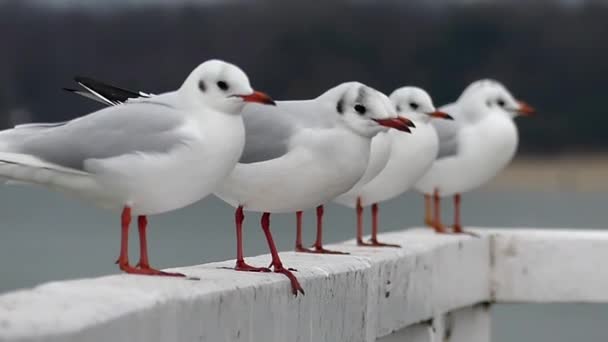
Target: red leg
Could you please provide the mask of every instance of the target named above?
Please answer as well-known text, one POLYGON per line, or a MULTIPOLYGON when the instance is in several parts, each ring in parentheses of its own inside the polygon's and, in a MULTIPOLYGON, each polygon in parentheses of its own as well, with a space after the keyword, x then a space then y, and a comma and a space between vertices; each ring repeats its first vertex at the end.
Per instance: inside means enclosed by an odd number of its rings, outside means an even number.
POLYGON ((433 227, 436 233, 442 233, 442 234, 446 233, 446 232, 445 228, 441 222, 441 206, 440 204, 441 198, 440 198, 438 189, 435 189, 433 197, 434 197, 434 218, 433 227))
POLYGON ((148 256, 147 251, 147 235, 146 237, 147 220, 146 216, 140 215, 138 218, 138 227, 140 243, 140 259, 136 267, 145 268, 150 268, 148 256))
POLYGON ((374 203, 371 208, 372 212, 372 232, 370 241, 367 246, 378 247, 401 247, 400 245, 396 244, 391 244, 383 243, 379 242, 377 238, 378 230, 378 212, 379 208, 377 203, 374 203))
POLYGON ((460 217, 461 194, 455 194, 454 197, 454 223, 453 227, 454 233, 463 233, 460 217))
POLYGON ((270 229, 270 213, 266 212, 262 215, 261 221, 261 225, 267 240, 268 245, 271 253, 272 259, 271 265, 273 266, 274 272, 283 274, 288 277, 291 283, 292 293, 297 296, 297 293, 300 292, 304 295, 304 291, 299 283, 297 279, 289 269, 284 268, 281 261, 276 247, 274 243, 270 229))
POLYGON ((474 237, 479 237, 479 235, 475 233, 466 231, 464 231, 462 226, 461 223, 461 194, 455 194, 454 197, 454 221, 453 230, 454 234, 465 234, 470 235, 474 237))
MULTIPOLYGON (((119 268, 123 271, 130 274, 152 275, 173 276, 184 276, 180 274, 174 274, 151 269, 150 268, 146 269, 133 267, 129 264, 128 255, 128 244, 129 228, 131 221, 131 208, 124 206, 121 217, 121 249, 118 261, 119 268)), ((145 246, 146 242, 144 237, 144 241, 139 243, 145 246)), ((145 226, 144 228, 144 235, 145 237, 145 226)), ((140 239, 141 237, 141 228, 140 230, 140 239)))
POLYGON ((239 206, 235 212, 236 233, 237 241, 237 257, 236 264, 234 269, 238 271, 261 272, 270 272, 270 269, 265 267, 254 267, 247 264, 244 260, 243 246, 242 237, 242 227, 244 219, 243 207, 239 206))
POLYGON ((359 198, 358 196, 356 203, 356 207, 357 225, 356 235, 357 245, 361 246, 366 244, 363 240, 363 209, 360 196, 359 198))
POLYGON ((138 218, 138 228, 140 243, 140 260, 137 265, 141 270, 153 275, 170 276, 176 276, 181 277, 186 276, 180 273, 166 272, 155 269, 150 267, 147 250, 147 238, 146 234, 147 226, 147 217, 141 214, 138 218))
POLYGON ((297 227, 296 236, 295 251, 298 252, 308 253, 312 253, 313 251, 303 246, 302 231, 302 218, 303 212, 301 211, 297 211, 296 214, 297 227))
POLYGON ((131 268, 129 264, 128 255, 128 248, 129 228, 131 220, 131 208, 127 207, 124 207, 121 216, 121 245, 119 258, 116 262, 119 266, 120 269, 128 273, 131 268))
POLYGON ((432 196, 427 194, 424 195, 425 205, 425 214, 424 223, 429 227, 434 227, 434 222, 432 216, 432 196))
POLYGON ((328 250, 323 247, 322 237, 323 223, 323 219, 324 209, 323 205, 319 205, 316 209, 317 221, 317 233, 316 240, 313 246, 314 250, 311 252, 321 254, 349 254, 349 253, 337 251, 328 250))

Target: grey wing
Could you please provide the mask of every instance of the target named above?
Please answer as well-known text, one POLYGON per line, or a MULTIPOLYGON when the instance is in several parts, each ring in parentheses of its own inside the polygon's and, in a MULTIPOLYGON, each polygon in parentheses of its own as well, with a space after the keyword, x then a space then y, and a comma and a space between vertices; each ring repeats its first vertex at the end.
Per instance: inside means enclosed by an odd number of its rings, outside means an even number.
POLYGON ((439 141, 439 150, 437 159, 445 158, 457 155, 459 142, 458 139, 458 134, 462 124, 459 123, 458 114, 453 105, 447 105, 440 108, 441 110, 446 112, 453 116, 454 120, 431 120, 430 123, 435 129, 437 133, 439 141))
POLYGON ((276 107, 265 106, 254 104, 247 105, 242 112, 246 133, 245 146, 239 162, 246 164, 260 162, 278 158, 284 155, 288 152, 290 138, 295 128, 295 124, 286 113, 282 112, 281 104, 278 102, 276 107))
MULTIPOLYGON (((9 143, 11 152, 23 153, 35 156, 45 161, 69 168, 86 171, 84 162, 89 159, 100 159, 141 152, 154 153, 165 153, 179 145, 187 142, 189 138, 184 134, 180 134, 178 128, 183 124, 183 117, 173 109, 167 107, 149 103, 136 103, 109 107, 80 118, 56 126, 24 128, 6 131, 6 137, 14 136, 9 143), (17 130, 21 131, 18 135, 14 134, 17 130)), ((0 141, 5 133, 0 134, 0 141)))

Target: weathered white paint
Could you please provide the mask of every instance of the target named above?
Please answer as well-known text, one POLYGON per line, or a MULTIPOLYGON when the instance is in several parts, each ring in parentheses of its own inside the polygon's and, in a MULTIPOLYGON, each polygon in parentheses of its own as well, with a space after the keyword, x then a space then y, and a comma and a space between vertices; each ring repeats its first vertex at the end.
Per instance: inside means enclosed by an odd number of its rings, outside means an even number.
MULTIPOLYGON (((306 292, 305 296, 293 297, 287 279, 279 274, 242 273, 218 268, 233 265, 233 261, 180 268, 175 269, 202 280, 172 279, 124 275, 50 283, 0 296, 0 341, 297 341, 370 341, 398 332, 389 338, 415 335, 414 341, 482 341, 490 339, 490 320, 486 301, 604 301, 608 295, 601 290, 608 286, 608 270, 593 266, 608 257, 608 235, 600 232, 479 230, 483 237, 435 235, 424 228, 384 234, 381 239, 401 244, 403 249, 358 248, 350 241, 332 247, 352 252, 351 256, 334 256, 282 253, 285 264, 299 268, 298 276, 306 292)), ((248 259, 253 264, 268 265, 268 255, 248 259)))
POLYGON ((489 304, 482 304, 474 306, 456 310, 443 314, 437 315, 431 320, 421 323, 412 325, 377 340, 377 342, 484 342, 489 341, 491 337, 491 316, 489 304))
POLYGON ((509 231, 493 230, 487 231, 493 235, 493 257, 492 296, 495 301, 504 302, 608 302, 608 269, 602 265, 608 257, 608 234, 604 231, 538 230, 514 229, 509 231))

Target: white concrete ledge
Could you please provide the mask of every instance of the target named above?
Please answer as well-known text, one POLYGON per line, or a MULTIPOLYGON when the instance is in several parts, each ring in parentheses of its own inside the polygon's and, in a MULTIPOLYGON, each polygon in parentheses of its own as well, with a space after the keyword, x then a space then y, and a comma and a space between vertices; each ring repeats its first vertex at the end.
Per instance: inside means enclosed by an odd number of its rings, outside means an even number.
POLYGON ((493 271, 492 286, 492 300, 502 302, 570 302, 593 303, 608 303, 608 268, 603 265, 608 256, 608 232, 604 230, 589 231, 512 229, 507 231, 503 230, 488 230, 491 240, 493 253, 492 264, 493 271))
MULTIPOLYGON (((277 274, 241 273, 217 268, 221 266, 234 266, 232 261, 176 269, 201 281, 123 275, 50 283, 0 296, 0 341, 333 341, 372 341, 395 332, 420 336, 441 334, 447 341, 465 341, 454 332, 446 339, 445 323, 475 327, 467 336, 478 336, 472 342, 489 339, 489 316, 487 303, 492 301, 511 302, 549 301, 572 302, 607 302, 608 270, 598 265, 608 257, 608 234, 600 232, 521 230, 475 230, 484 235, 480 238, 465 236, 437 236, 424 228, 381 235, 383 240, 402 244, 402 249, 357 248, 352 241, 331 247, 352 252, 351 256, 330 256, 282 253, 284 263, 299 270, 297 275, 306 292, 305 296, 294 297, 284 276, 277 274)), ((270 261, 268 255, 248 259, 254 265, 266 265, 270 261)))

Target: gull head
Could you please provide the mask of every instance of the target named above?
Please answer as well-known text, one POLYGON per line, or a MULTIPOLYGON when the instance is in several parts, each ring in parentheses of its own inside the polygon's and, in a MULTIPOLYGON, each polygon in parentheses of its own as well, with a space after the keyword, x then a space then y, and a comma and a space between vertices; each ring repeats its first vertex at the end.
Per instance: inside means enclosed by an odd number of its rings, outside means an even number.
POLYGON ((524 102, 516 99, 507 89, 504 85, 497 81, 489 79, 485 79, 474 82, 465 89, 458 102, 462 103, 464 111, 464 116, 471 120, 478 120, 490 113, 496 112, 509 117, 514 118, 518 116, 528 116, 536 112, 533 108, 524 102))
POLYGON ((396 89, 389 97, 395 106, 397 113, 399 114, 420 122, 427 123, 432 118, 439 118, 451 120, 453 119, 450 115, 436 109, 430 96, 426 91, 417 87, 407 86, 396 89))
POLYGON ((259 103, 269 105, 275 105, 274 101, 266 94, 253 89, 246 74, 238 66, 219 60, 210 60, 201 64, 193 70, 184 82, 179 91, 185 94, 185 101, 194 106, 205 106, 229 114, 239 114, 243 108, 247 103, 259 103))
POLYGON ((372 88, 358 82, 347 82, 334 87, 323 94, 317 99, 324 101, 327 105, 331 107, 336 116, 338 124, 343 125, 357 134, 371 138, 381 132, 386 131, 391 128, 406 132, 410 132, 410 127, 414 127, 413 123, 408 119, 398 116, 389 98, 380 92, 372 88))

